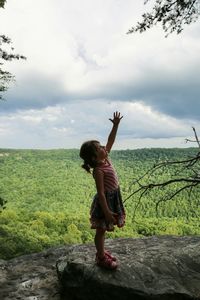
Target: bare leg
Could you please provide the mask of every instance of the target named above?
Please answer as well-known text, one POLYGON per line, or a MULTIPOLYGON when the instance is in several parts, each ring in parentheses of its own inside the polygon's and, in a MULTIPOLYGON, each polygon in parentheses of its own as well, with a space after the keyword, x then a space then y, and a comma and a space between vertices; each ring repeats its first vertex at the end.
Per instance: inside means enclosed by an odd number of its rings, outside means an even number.
POLYGON ((97 249, 97 254, 99 258, 103 258, 104 256, 104 248, 105 234, 105 230, 101 229, 96 229, 95 241, 96 251, 97 249))

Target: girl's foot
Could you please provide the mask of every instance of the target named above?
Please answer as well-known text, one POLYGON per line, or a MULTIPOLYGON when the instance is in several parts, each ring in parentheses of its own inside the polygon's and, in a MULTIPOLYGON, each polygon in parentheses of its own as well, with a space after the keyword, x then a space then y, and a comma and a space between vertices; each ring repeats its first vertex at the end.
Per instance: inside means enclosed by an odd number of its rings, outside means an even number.
MULTIPOLYGON (((104 254, 113 260, 113 261, 117 261, 117 258, 111 254, 108 250, 105 250, 104 254)), ((96 261, 97 259, 98 254, 96 252, 96 261)))
POLYGON ((105 250, 105 255, 109 257, 114 261, 117 261, 117 258, 111 254, 108 250, 105 250))
POLYGON ((117 264, 116 261, 113 261, 110 256, 109 256, 105 254, 103 258, 101 258, 96 255, 96 262, 98 266, 108 269, 113 270, 117 268, 117 264))

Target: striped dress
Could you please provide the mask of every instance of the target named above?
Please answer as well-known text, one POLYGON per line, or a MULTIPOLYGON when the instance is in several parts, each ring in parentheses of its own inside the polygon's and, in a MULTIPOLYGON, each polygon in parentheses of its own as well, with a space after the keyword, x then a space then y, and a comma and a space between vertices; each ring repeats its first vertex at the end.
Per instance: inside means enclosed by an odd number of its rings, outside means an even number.
MULTIPOLYGON (((99 198, 98 193, 94 196, 90 212, 90 218, 91 228, 94 229, 101 228, 108 231, 114 231, 114 225, 117 225, 119 227, 123 227, 125 223, 125 212, 120 191, 117 175, 112 165, 111 161, 106 160, 106 162, 100 166, 96 167, 103 172, 104 176, 104 190, 107 203, 108 207, 112 212, 117 214, 115 222, 109 223, 106 220, 103 211, 101 207, 99 198)), ((94 177, 94 172, 93 175, 94 177)))
POLYGON ((109 191, 113 191, 117 189, 118 189, 119 185, 118 178, 116 173, 110 161, 108 160, 106 160, 106 162, 100 166, 96 167, 96 169, 98 169, 102 171, 104 175, 104 189, 107 193, 109 191))

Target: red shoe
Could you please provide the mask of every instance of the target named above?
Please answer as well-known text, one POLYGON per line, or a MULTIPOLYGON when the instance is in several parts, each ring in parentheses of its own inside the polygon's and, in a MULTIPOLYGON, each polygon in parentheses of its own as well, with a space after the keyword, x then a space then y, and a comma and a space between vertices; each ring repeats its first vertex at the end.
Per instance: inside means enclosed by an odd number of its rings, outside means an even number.
POLYGON ((109 257, 114 261, 117 261, 117 258, 110 253, 109 251, 105 250, 105 255, 109 257))
POLYGON ((105 254, 103 258, 98 258, 100 257, 96 256, 96 262, 98 266, 108 269, 113 270, 117 268, 117 264, 116 261, 113 261, 110 256, 106 255, 105 254))

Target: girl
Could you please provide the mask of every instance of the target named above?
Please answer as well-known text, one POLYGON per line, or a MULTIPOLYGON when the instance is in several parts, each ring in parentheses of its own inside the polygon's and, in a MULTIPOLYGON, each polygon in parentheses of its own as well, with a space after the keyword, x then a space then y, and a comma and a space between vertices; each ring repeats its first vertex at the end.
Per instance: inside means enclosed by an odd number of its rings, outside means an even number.
POLYGON ((116 269, 117 265, 116 258, 104 249, 105 231, 114 231, 114 225, 120 227, 124 226, 125 220, 125 213, 121 197, 118 180, 117 176, 111 162, 108 158, 108 155, 114 143, 119 124, 122 118, 119 111, 113 114, 113 119, 108 119, 114 124, 109 135, 107 143, 105 147, 95 140, 88 141, 82 144, 80 151, 80 157, 84 160, 84 164, 82 166, 87 172, 91 173, 89 169, 93 169, 92 173, 96 184, 97 193, 94 198, 91 208, 90 215, 91 228, 96 229, 95 244, 97 252, 96 255, 96 261, 97 265, 110 269, 116 269))

